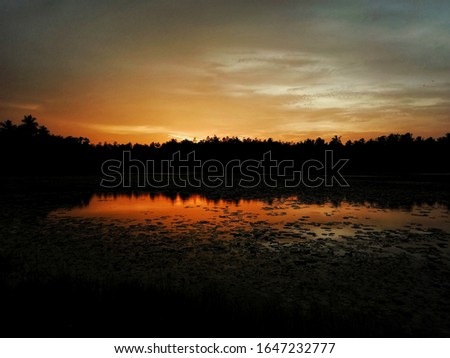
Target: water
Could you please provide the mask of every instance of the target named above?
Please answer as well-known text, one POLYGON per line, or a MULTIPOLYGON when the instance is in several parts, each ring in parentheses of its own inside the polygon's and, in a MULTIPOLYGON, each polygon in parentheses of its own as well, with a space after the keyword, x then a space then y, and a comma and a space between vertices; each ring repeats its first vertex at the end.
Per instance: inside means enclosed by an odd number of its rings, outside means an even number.
POLYGON ((406 232, 426 234, 435 229, 450 232, 449 210, 446 206, 437 204, 427 204, 415 205, 405 208, 388 208, 366 202, 358 203, 343 201, 336 203, 327 202, 318 204, 304 203, 300 197, 271 198, 266 200, 247 200, 243 199, 229 200, 222 199, 212 200, 200 195, 192 195, 184 198, 179 195, 170 197, 162 194, 95 194, 83 205, 69 209, 59 209, 50 216, 85 218, 93 219, 116 225, 124 225, 134 230, 152 231, 161 235, 179 237, 194 235, 198 238, 211 239, 230 239, 241 236, 255 235, 263 239, 268 238, 288 242, 294 240, 326 238, 340 239, 357 235, 374 235, 378 232, 402 233, 406 232))

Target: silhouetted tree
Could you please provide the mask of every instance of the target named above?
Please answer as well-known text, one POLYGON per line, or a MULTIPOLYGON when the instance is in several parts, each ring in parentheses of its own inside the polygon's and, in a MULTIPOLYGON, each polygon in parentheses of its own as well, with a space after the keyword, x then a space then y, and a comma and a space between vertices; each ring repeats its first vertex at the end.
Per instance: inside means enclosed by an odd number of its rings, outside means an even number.
POLYGON ((39 126, 38 129, 37 134, 41 136, 47 136, 51 133, 50 132, 47 127, 43 126, 39 126))
POLYGON ((17 126, 13 124, 11 120, 6 120, 2 122, 0 122, 0 131, 4 132, 8 132, 9 133, 15 131, 17 128, 17 126))
POLYGON ((261 159, 264 153, 271 151, 273 159, 283 160, 288 159, 294 160, 300 167, 303 161, 310 159, 323 159, 325 150, 335 150, 336 158, 350 158, 347 170, 356 173, 387 173, 450 172, 450 161, 446 155, 450 150, 450 133, 438 138, 429 138, 415 137, 410 133, 389 135, 367 140, 361 139, 353 141, 349 140, 343 146, 340 136, 336 135, 328 142, 321 138, 292 142, 277 141, 271 138, 264 140, 249 137, 241 139, 235 136, 227 136, 220 138, 215 135, 198 141, 172 139, 164 143, 136 144, 103 143, 91 144, 88 138, 71 136, 65 137, 54 135, 44 126, 39 125, 35 117, 27 114, 18 127, 10 120, 0 121, 0 166, 2 173, 17 174, 100 174, 101 164, 108 159, 122 159, 123 151, 131 151, 133 158, 143 161, 152 160, 158 162, 172 159, 173 153, 179 151, 185 155, 195 150, 197 160, 216 159, 225 163, 233 159, 261 159))
POLYGON ((22 123, 19 127, 19 128, 24 134, 29 135, 36 135, 38 132, 39 125, 36 120, 36 118, 31 115, 27 115, 29 116, 24 116, 22 123))

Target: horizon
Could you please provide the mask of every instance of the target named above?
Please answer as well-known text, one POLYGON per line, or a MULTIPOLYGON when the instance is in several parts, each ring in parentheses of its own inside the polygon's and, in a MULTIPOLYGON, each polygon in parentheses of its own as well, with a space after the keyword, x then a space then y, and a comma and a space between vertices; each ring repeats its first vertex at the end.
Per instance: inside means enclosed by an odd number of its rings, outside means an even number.
POLYGON ((335 135, 341 136, 343 141, 374 138, 392 133, 410 133, 424 137, 438 137, 450 131, 450 83, 447 79, 450 72, 448 29, 450 25, 450 3, 442 0, 427 2, 359 2, 261 1, 257 3, 250 1, 137 1, 125 4, 115 1, 77 2, 15 1, 1 0, 0 4, 1 62, 0 120, 21 118, 24 112, 31 112, 57 134, 89 138, 93 142, 144 143, 199 138, 207 136, 272 139, 289 142, 321 137, 328 140, 335 135))
MULTIPOLYGON (((228 139, 236 138, 241 141, 247 140, 260 141, 273 140, 271 141, 287 144, 295 144, 304 142, 310 140, 315 141, 320 139, 325 141, 325 143, 330 143, 333 138, 337 138, 344 146, 348 141, 355 142, 362 140, 367 141, 373 140, 375 141, 382 137, 410 135, 413 140, 420 138, 423 140, 430 139, 436 140, 440 138, 444 138, 450 134, 450 132, 446 132, 441 135, 425 137, 410 132, 398 133, 395 132, 387 133, 371 137, 361 137, 353 139, 344 139, 340 134, 335 134, 329 138, 315 137, 309 137, 298 139, 286 140, 269 137, 264 138, 227 135, 221 136, 214 134, 201 138, 175 138, 177 137, 169 138, 165 141, 135 142, 119 142, 115 140, 111 141, 100 141, 96 142, 85 136, 62 135, 54 132, 44 124, 39 123, 37 118, 31 115, 24 115, 23 118, 30 117, 34 119, 38 127, 48 129, 48 134, 54 136, 59 136, 65 138, 70 137, 87 139, 91 145, 103 144, 124 145, 138 145, 161 144, 167 143, 173 140, 177 142, 188 141, 194 143, 205 141, 213 138, 217 138, 221 141, 228 139)), ((14 121, 9 119, 0 122, 3 123, 10 120, 13 126, 20 126, 24 121, 14 121)))

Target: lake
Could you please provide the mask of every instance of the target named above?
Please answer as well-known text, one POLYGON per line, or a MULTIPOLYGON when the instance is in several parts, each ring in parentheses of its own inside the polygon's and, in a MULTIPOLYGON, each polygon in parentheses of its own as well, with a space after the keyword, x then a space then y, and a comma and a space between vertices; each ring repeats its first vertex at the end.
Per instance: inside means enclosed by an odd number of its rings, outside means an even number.
POLYGON ((450 232, 449 208, 441 204, 417 204, 402 208, 390 208, 367 202, 359 203, 344 201, 313 204, 303 202, 301 197, 293 196, 262 199, 210 199, 198 194, 185 196, 142 193, 138 192, 129 194, 112 193, 94 194, 85 204, 69 209, 59 209, 51 213, 50 217, 72 217, 96 219, 100 221, 129 226, 151 226, 171 236, 195 235, 200 238, 229 239, 258 229, 263 232, 276 230, 278 241, 296 241, 304 239, 327 238, 340 239, 344 237, 378 232, 386 230, 425 234, 434 229, 450 232))
POLYGON ((169 188, 163 192, 124 189, 106 193, 96 178, 3 179, 0 195, 5 210, 0 211, 0 285, 8 308, 5 334, 23 334, 25 328, 31 337, 41 334, 50 336, 95 335, 100 331, 107 336, 125 335, 178 336, 192 335, 239 336, 252 335, 293 336, 434 337, 448 337, 450 333, 450 312, 448 308, 450 265, 450 188, 447 180, 427 181, 392 178, 353 178, 349 188, 257 188, 248 191, 241 188, 201 189, 169 188))

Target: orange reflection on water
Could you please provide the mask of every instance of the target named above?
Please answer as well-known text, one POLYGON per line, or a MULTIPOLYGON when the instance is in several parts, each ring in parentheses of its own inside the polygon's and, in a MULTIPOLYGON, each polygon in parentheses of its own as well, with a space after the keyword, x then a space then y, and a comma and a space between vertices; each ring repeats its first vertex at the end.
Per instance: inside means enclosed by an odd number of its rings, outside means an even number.
POLYGON ((423 231, 429 228, 435 228, 450 232, 449 210, 443 206, 435 205, 414 206, 411 210, 401 209, 386 209, 372 206, 368 203, 360 204, 345 202, 336 205, 331 203, 319 204, 304 204, 298 197, 279 198, 268 200, 226 200, 222 199, 212 200, 200 195, 192 195, 188 197, 144 194, 125 195, 121 194, 95 194, 86 206, 58 212, 54 214, 73 217, 96 218, 113 221, 119 224, 155 223, 177 230, 175 224, 183 223, 193 225, 200 223, 209 224, 225 230, 246 230, 263 225, 285 230, 292 233, 309 231, 309 235, 326 236, 352 235, 363 227, 368 230, 401 229, 411 231, 423 231))

